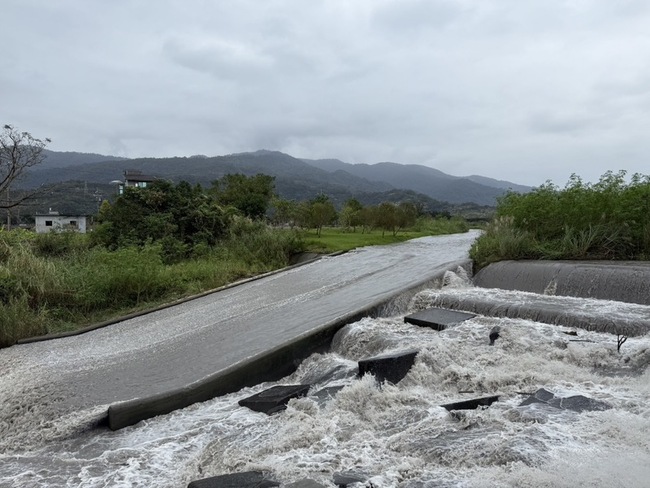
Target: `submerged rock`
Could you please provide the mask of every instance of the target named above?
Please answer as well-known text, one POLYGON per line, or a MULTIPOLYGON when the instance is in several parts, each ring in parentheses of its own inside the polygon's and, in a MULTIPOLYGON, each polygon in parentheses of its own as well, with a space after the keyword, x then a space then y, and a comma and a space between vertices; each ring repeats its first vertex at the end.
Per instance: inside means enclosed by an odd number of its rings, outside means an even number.
POLYGON ((339 488, 344 488, 351 484, 356 483, 365 483, 369 478, 369 476, 363 473, 357 473, 349 471, 344 472, 338 472, 334 473, 333 477, 333 481, 339 488))
POLYGON ((499 397, 498 394, 494 396, 490 396, 467 400, 441 405, 443 407, 449 411, 456 410, 461 410, 476 409, 482 406, 489 406, 496 401, 498 401, 499 397))
POLYGON ((238 402, 240 406, 247 407, 255 411, 271 414, 285 409, 290 399, 305 396, 311 385, 301 385, 278 385, 247 398, 243 399, 238 402))
POLYGON ((500 327, 497 325, 492 328, 489 335, 490 345, 494 345, 495 341, 500 337, 500 327))
POLYGON ((542 388, 521 403, 520 406, 524 406, 539 403, 545 404, 558 409, 575 411, 579 413, 585 411, 600 411, 612 408, 609 404, 580 395, 576 395, 568 397, 560 397, 547 390, 542 388))
POLYGON ((268 488, 280 486, 280 483, 266 477, 264 473, 256 471, 246 472, 222 475, 189 482, 188 488, 268 488))

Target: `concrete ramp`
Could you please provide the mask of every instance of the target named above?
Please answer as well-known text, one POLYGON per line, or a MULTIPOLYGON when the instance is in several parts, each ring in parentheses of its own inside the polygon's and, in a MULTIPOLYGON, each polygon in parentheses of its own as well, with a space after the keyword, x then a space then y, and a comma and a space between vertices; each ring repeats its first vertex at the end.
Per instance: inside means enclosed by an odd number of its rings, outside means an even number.
POLYGON ((584 262, 578 261, 502 261, 488 266, 477 273, 474 278, 474 285, 485 288, 497 288, 507 290, 516 290, 542 294, 611 300, 637 304, 650 305, 650 262, 645 261, 623 262, 601 261, 584 262))

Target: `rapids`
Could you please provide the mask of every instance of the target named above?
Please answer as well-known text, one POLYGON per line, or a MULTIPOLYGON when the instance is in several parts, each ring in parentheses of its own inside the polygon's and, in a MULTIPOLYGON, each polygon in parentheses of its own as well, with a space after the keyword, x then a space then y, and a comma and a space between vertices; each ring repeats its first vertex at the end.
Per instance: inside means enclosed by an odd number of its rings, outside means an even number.
MULTIPOLYGON (((343 470, 368 475, 367 486, 413 488, 440 487, 588 487, 648 487, 650 480, 650 334, 630 337, 618 353, 615 334, 577 329, 577 336, 567 335, 569 328, 518 318, 478 316, 441 332, 403 323, 403 315, 431 306, 441 295, 461 297, 478 293, 461 271, 449 274, 440 288, 421 291, 408 304, 378 318, 365 318, 340 329, 329 352, 309 356, 293 374, 276 383, 264 383, 116 431, 94 425, 99 412, 94 408, 57 418, 39 417, 38 391, 25 390, 22 403, 0 406, 0 487, 185 487, 191 480, 238 471, 263 470, 282 483, 308 478, 333 488, 332 474, 343 470), (381 353, 415 348, 420 351, 410 372, 398 385, 378 385, 372 376, 356 378, 356 360, 381 353), (237 401, 276 384, 312 383, 308 396, 290 401, 286 411, 270 416, 238 406, 237 401), (610 404, 610 410, 578 413, 537 405, 519 406, 522 400, 542 386, 559 395, 581 394, 610 404), (449 414, 440 404, 498 393, 501 399, 488 408, 449 414), (502 336, 490 347, 487 334, 497 324, 502 336), (39 426, 28 423, 39 418, 39 426)), ((597 317, 609 308, 631 318, 650 313, 650 307, 579 298, 585 313, 597 317)), ((0 389, 19 386, 20 363, 3 373, 0 389)), ((529 294, 508 291, 510 300, 534 300, 529 294)), ((554 297, 559 302, 577 299, 554 297)))

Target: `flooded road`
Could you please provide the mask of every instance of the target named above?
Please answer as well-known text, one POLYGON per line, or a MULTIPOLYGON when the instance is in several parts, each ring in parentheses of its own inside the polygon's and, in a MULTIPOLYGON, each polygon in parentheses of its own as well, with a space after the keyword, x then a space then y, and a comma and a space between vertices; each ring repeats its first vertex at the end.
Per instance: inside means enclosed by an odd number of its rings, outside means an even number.
POLYGON ((112 403, 153 395, 190 384, 247 359, 355 310, 395 294, 426 279, 450 263, 467 258, 467 252, 477 233, 419 239, 398 245, 364 248, 334 257, 330 257, 175 306, 78 336, 16 346, 0 351, 2 420, 21 414, 34 419, 60 417, 85 411, 85 416, 96 419, 112 403))
MULTIPOLYGON (((520 318, 480 316, 440 332, 403 323, 403 315, 434 305, 442 297, 479 294, 462 272, 448 274, 444 282, 411 296, 382 317, 361 319, 340 330, 330 351, 309 356, 292 375, 280 381, 253 386, 115 431, 93 426, 110 401, 130 396, 148 381, 170 385, 175 377, 188 379, 204 373, 235 352, 221 349, 222 336, 233 335, 249 349, 319 316, 338 317, 351 300, 372 301, 411 282, 400 274, 403 265, 410 275, 465 257, 472 235, 461 235, 415 241, 404 247, 371 248, 298 268, 250 284, 250 295, 241 286, 227 291, 230 303, 215 295, 78 337, 14 347, 0 352, 3 374, 0 389, 0 487, 185 487, 191 480, 238 471, 263 470, 283 484, 307 478, 331 488, 335 471, 362 473, 376 488, 483 487, 487 486, 550 487, 646 487, 650 471, 650 335, 631 337, 618 353, 615 336, 596 331, 577 330, 578 337, 565 334, 567 328, 520 318), (382 353, 418 348, 415 365, 400 384, 378 386, 372 377, 356 378, 357 360, 382 353), (270 417, 238 406, 237 402, 274 384, 312 383, 307 397, 290 402, 288 410, 270 417), (609 410, 579 413, 535 405, 519 406, 527 394, 543 387, 561 396, 579 394, 609 404, 609 410), (452 416, 440 405, 469 398, 497 394, 500 400, 488 408, 452 416), (140 376, 130 378, 127 372, 138 364, 139 355, 147 366, 140 376), (497 324, 502 334, 493 347, 488 345, 488 333, 497 324), (205 367, 186 342, 212 357, 205 367), (246 334, 237 335, 257 320, 261 324, 246 334), (320 279, 321 286, 306 287, 306 281, 320 279), (152 359, 158 352, 164 356, 158 364, 152 359)), ((650 316, 650 307, 581 299, 585 313, 596 316, 616 310, 620 317, 650 316)), ((510 292, 512 302, 535 300, 530 294, 510 292)), ((574 299, 556 298, 557 303, 575 307, 574 299)))

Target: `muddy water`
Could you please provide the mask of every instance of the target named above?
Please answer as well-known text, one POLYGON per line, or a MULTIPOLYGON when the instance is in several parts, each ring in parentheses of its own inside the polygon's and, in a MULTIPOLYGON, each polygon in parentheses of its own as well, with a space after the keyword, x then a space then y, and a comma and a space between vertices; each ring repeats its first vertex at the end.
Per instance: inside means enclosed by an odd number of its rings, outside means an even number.
MULTIPOLYGON (((479 316, 439 333, 403 323, 403 314, 427 307, 443 295, 475 293, 461 271, 448 275, 443 288, 422 291, 409 301, 406 309, 387 310, 385 317, 363 319, 340 330, 329 353, 311 355, 294 374, 278 383, 312 383, 308 397, 291 401, 287 410, 270 417, 238 406, 236 401, 277 383, 263 384, 145 421, 117 432, 91 427, 96 406, 48 418, 48 404, 39 403, 39 388, 24 388, 23 403, 3 404, 0 425, 0 486, 116 486, 179 487, 201 477, 254 469, 266 470, 283 484, 308 477, 333 488, 332 473, 339 471, 363 472, 375 487, 494 486, 549 487, 561 486, 647 487, 650 473, 650 335, 631 337, 617 353, 615 336, 601 332, 576 329, 578 336, 567 335, 568 328, 521 319, 479 316), (372 377, 356 379, 356 360, 377 354, 415 348, 421 350, 412 369, 400 384, 378 386, 372 377), (577 413, 538 405, 518 406, 527 395, 542 387, 561 395, 580 394, 608 403, 611 410, 577 413), (501 400, 486 409, 467 411, 454 417, 439 405, 468 398, 498 394, 501 400), (487 335, 494 325, 501 326, 501 337, 490 347, 487 335)), ((0 382, 4 399, 23 382, 29 386, 28 359, 15 358, 0 382)), ((609 302, 582 299, 585 311, 596 316, 613 305, 609 302)), ((650 310, 616 303, 617 314, 633 316, 650 310)), ((513 294, 511 300, 532 300, 530 294, 513 294)))

